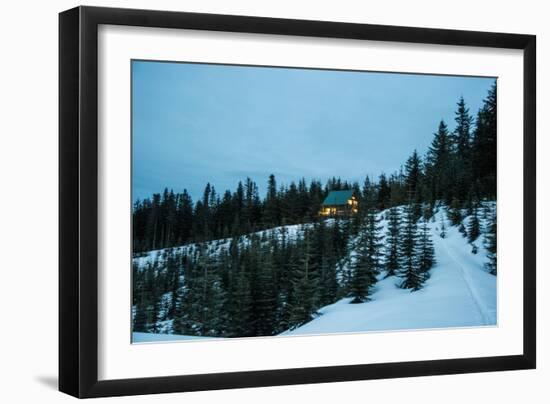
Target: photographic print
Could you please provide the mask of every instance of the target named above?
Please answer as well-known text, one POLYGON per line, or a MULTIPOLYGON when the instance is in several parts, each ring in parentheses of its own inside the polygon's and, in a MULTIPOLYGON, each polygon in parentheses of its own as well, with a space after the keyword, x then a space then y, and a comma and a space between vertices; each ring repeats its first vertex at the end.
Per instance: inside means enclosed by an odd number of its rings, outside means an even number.
POLYGON ((489 326, 497 325, 497 78, 358 71, 135 60, 131 62, 132 98, 132 343, 224 338, 269 337, 489 326))

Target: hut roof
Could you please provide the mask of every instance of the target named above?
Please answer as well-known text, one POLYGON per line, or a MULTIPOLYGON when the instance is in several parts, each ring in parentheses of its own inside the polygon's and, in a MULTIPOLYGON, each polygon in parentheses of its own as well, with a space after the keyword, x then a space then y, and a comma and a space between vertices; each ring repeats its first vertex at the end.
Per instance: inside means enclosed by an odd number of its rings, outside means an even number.
POLYGON ((353 191, 351 190, 345 190, 341 191, 330 191, 323 203, 323 205, 327 206, 328 205, 343 205, 347 204, 347 201, 353 197, 353 191))

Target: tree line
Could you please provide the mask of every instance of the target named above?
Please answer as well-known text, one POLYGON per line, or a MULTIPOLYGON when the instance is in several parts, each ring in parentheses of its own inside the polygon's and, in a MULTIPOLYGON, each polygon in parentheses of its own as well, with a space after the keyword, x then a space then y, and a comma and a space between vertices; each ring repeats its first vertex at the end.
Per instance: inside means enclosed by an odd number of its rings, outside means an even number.
MULTIPOLYGON (((446 123, 440 122, 427 152, 423 158, 415 149, 401 169, 389 175, 382 173, 376 180, 367 175, 363 184, 332 178, 323 185, 318 179, 307 183, 305 179, 278 187, 275 175, 270 175, 267 181, 267 191, 264 197, 260 197, 257 184, 250 178, 238 183, 235 191, 227 190, 220 195, 212 184, 206 184, 202 197, 194 203, 186 189, 179 193, 167 189, 150 197, 135 202, 133 208, 133 249, 136 253, 190 243, 238 236, 278 226, 316 221, 322 201, 331 190, 353 189, 360 200, 360 207, 365 205, 366 200, 374 191, 377 210, 405 204, 412 198, 417 205, 427 202, 432 210, 437 201, 442 201, 456 209, 471 207, 483 199, 496 199, 496 83, 490 90, 475 120, 461 97, 455 113, 455 129, 451 132, 446 123)), ((416 211, 414 216, 419 217, 422 212, 416 211)))

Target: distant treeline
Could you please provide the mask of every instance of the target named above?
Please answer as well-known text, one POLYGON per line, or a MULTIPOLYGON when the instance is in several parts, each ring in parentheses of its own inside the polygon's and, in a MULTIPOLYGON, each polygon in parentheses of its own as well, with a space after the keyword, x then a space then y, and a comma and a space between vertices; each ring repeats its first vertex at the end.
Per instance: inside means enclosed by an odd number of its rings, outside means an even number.
POLYGON ((201 199, 194 202, 186 190, 178 194, 166 188, 163 193, 135 202, 133 209, 133 248, 135 253, 190 243, 237 236, 281 225, 315 222, 322 202, 330 190, 353 189, 360 200, 359 209, 364 212, 369 203, 380 209, 406 204, 412 200, 416 205, 427 204, 432 211, 437 200, 455 208, 471 207, 483 198, 496 199, 496 129, 497 111, 495 82, 475 118, 470 113, 462 97, 458 102, 455 117, 455 128, 451 132, 445 122, 440 122, 427 152, 423 157, 415 150, 400 170, 389 175, 383 173, 376 179, 366 177, 363 184, 333 178, 324 184, 317 180, 307 183, 305 179, 278 187, 275 176, 271 175, 268 179, 267 193, 263 197, 259 195, 257 184, 250 178, 238 183, 236 190, 218 193, 212 184, 207 184, 201 199))

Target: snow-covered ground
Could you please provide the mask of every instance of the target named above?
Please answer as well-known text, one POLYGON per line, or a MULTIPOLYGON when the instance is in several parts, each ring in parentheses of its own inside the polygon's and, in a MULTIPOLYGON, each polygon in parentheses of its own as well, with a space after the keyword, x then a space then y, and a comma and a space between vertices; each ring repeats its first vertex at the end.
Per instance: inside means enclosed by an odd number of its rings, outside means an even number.
POLYGON ((149 343, 160 342, 181 341, 198 340, 216 339, 211 337, 189 336, 169 334, 157 334, 153 333, 133 332, 132 335, 132 343, 144 343, 151 342, 149 343))
MULTIPOLYGON (((200 243, 192 243, 175 247, 149 251, 141 254, 133 258, 133 262, 140 269, 146 268, 147 264, 151 264, 156 261, 162 262, 168 252, 191 254, 200 247, 200 243)), ((302 236, 305 230, 313 225, 311 223, 281 226, 261 231, 253 234, 261 238, 274 236, 280 240, 283 237, 290 241, 295 240, 298 236, 302 236)), ((231 239, 227 238, 205 242, 208 254, 213 255, 217 255, 223 249, 229 250, 231 239)), ((250 242, 250 235, 242 235, 240 241, 241 245, 248 245, 250 242)), ((328 219, 330 223, 334 219, 328 219)))
MULTIPOLYGON (((490 274, 484 268, 487 258, 482 235, 471 245, 458 229, 451 226, 442 208, 429 225, 435 251, 436 263, 431 270, 431 275, 421 290, 413 292, 398 288, 400 278, 394 276, 385 278, 385 273, 380 274, 370 301, 359 304, 349 304, 350 299, 346 298, 318 310, 319 315, 307 324, 280 334, 285 336, 336 333, 346 333, 370 331, 458 327, 493 326, 497 324, 497 277, 490 274), (445 238, 440 237, 442 221, 445 221, 445 238), (477 247, 477 254, 472 253, 473 244, 477 247)), ((166 334, 156 334, 134 333, 134 342, 147 342, 184 340, 201 338, 166 334)), ((162 258, 161 250, 150 252, 145 257, 137 258, 139 266, 143 266, 148 261, 162 258)), ((291 239, 304 230, 304 224, 286 227, 288 236, 291 239)), ((222 242, 209 242, 209 248, 214 252, 229 242, 222 240, 222 242)), ((386 221, 382 220, 382 234, 385 234, 386 221)), ((282 228, 267 230, 267 232, 281 232, 282 228)), ((196 248, 195 244, 177 248, 196 248)), ((470 218, 466 217, 463 222, 466 226, 470 218)), ((483 228, 483 221, 480 210, 480 220, 483 228)), ((344 270, 350 263, 343 263, 344 270)), ((350 254, 352 260, 354 256, 353 249, 350 254)), ((496 206, 491 203, 491 211, 496 206)), ((385 212, 381 212, 381 217, 385 217, 385 212)))
POLYGON ((291 331, 287 331, 282 335, 294 335, 394 330, 451 327, 496 326, 497 316, 497 298, 496 277, 486 272, 483 265, 487 260, 481 237, 475 243, 478 248, 478 254, 471 254, 472 247, 457 229, 446 225, 446 238, 439 237, 441 220, 438 214, 436 222, 429 224, 431 230, 437 262, 431 271, 431 276, 427 281, 423 289, 415 292, 398 288, 399 278, 395 277, 384 278, 384 273, 380 275, 371 301, 360 304, 349 304, 350 299, 346 298, 321 309, 318 317, 306 324, 291 331))
MULTIPOLYGON (((380 276, 370 301, 362 304, 349 304, 350 299, 346 298, 319 310, 319 316, 310 322, 282 335, 295 335, 393 330, 452 327, 492 326, 497 324, 497 278, 486 271, 484 265, 487 259, 481 236, 472 244, 477 245, 478 253, 472 254, 472 247, 459 231, 457 227, 451 227, 445 215, 441 210, 429 225, 434 245, 436 262, 423 289, 415 292, 398 288, 399 278, 393 276, 384 279, 384 272, 380 276), (445 223, 446 238, 440 238, 442 219, 445 223)), ((468 223, 469 218, 465 217, 464 223, 468 223)), ((386 223, 382 221, 384 231, 386 223)))

